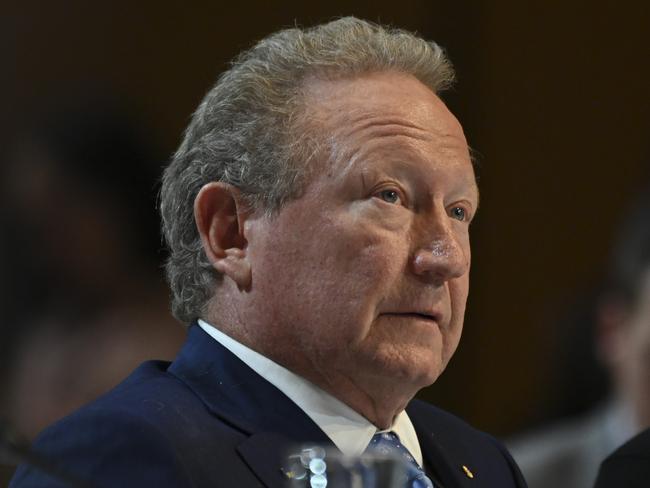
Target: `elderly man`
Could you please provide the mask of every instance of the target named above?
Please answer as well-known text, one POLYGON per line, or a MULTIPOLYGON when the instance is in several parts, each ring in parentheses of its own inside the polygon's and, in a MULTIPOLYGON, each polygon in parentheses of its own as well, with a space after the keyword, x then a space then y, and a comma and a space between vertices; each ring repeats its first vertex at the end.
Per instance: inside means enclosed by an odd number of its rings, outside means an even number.
MULTIPOLYGON (((406 32, 386 29, 350 17, 307 30, 289 29, 270 36, 240 56, 201 103, 164 178, 161 196, 163 227, 171 253, 167 265, 175 317, 190 325, 187 343, 173 363, 147 362, 112 392, 45 432, 35 447, 74 475, 102 486, 237 487, 283 487, 291 473, 283 468, 283 455, 293 446, 311 442, 337 449, 346 455, 358 455, 379 445, 409 457, 409 486, 515 487, 526 486, 508 452, 496 441, 437 408, 412 400, 418 390, 435 382, 454 352, 460 339, 468 290, 470 259, 469 225, 478 208, 478 191, 463 129, 437 95, 452 82, 453 73, 440 48, 406 32)), ((55 480, 23 467, 11 486, 57 486, 55 480)))

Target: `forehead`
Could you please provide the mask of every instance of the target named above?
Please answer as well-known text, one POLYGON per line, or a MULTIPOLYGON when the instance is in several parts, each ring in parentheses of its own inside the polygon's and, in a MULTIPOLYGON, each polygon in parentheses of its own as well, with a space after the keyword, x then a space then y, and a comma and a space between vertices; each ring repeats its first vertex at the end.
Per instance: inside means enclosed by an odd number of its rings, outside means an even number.
POLYGON ((336 79, 322 79, 312 78, 305 81, 306 103, 311 114, 321 119, 335 119, 339 122, 346 121, 351 124, 355 119, 371 116, 387 116, 413 124, 440 134, 448 133, 465 140, 461 125, 436 94, 413 76, 405 73, 388 71, 363 74, 356 77, 336 79))
MULTIPOLYGON (((312 79, 306 82, 306 105, 315 130, 320 131, 319 136, 325 139, 325 145, 330 154, 330 164, 338 161, 351 166, 370 155, 375 159, 390 161, 392 157, 417 160, 424 160, 426 167, 434 171, 438 168, 457 169, 454 173, 464 184, 475 187, 474 174, 467 144, 461 125, 436 94, 413 76, 397 72, 367 73, 354 78, 328 80, 312 79)), ((345 172, 346 167, 336 169, 345 172)))

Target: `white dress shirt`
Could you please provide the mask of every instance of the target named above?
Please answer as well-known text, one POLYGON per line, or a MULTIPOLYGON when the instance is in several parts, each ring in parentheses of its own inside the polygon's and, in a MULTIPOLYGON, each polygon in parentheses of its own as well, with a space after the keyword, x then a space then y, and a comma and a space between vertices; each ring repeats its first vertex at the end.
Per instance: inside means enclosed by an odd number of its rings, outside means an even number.
MULTIPOLYGON (((199 318, 199 326, 207 333, 241 360, 258 374, 276 387, 304 411, 331 440, 345 456, 357 456, 362 454, 375 434, 382 431, 350 407, 307 380, 235 340, 199 318)), ((402 411, 397 416, 389 431, 394 432, 418 463, 422 467, 422 454, 415 430, 406 412, 402 411)))

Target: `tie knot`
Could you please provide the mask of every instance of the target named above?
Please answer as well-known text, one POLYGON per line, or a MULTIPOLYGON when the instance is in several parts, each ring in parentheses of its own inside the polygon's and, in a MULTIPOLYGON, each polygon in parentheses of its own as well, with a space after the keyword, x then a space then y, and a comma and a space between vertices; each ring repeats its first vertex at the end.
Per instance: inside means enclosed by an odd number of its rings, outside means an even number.
POLYGON ((373 452, 389 455, 394 455, 396 454, 410 463, 417 463, 413 457, 403 444, 400 442, 399 437, 392 431, 390 432, 384 432, 375 434, 371 440, 367 450, 373 452))
POLYGON ((431 480, 427 477, 422 469, 406 447, 400 442, 399 438, 393 431, 389 432, 378 433, 373 436, 366 451, 373 452, 384 455, 392 455, 404 460, 407 467, 407 486, 410 488, 434 488, 431 480))

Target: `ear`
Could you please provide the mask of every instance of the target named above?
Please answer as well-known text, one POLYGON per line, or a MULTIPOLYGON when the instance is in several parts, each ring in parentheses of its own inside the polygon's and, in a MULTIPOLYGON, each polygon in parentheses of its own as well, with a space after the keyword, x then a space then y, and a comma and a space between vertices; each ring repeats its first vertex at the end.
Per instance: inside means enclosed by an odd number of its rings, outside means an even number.
POLYGON ((216 270, 233 280, 241 291, 249 289, 251 282, 251 270, 247 255, 247 241, 244 232, 244 224, 250 213, 243 201, 240 191, 235 187, 229 184, 220 182, 211 182, 202 187, 194 201, 194 216, 206 256, 216 270))

